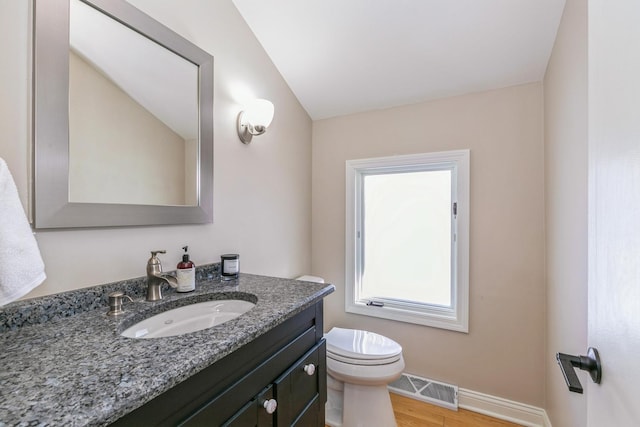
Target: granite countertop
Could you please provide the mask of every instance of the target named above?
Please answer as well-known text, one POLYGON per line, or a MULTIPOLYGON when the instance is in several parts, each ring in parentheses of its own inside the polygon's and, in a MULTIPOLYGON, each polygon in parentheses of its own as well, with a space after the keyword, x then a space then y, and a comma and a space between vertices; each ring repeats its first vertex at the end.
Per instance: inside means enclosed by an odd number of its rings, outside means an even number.
MULTIPOLYGON (((93 302, 95 310, 45 317, 42 323, 16 326, 15 321, 23 318, 34 309, 23 307, 39 299, 20 304, 21 315, 0 313, 0 322, 8 329, 0 333, 0 426, 68 426, 105 425, 111 423, 227 355, 333 292, 333 285, 313 283, 255 275, 241 274, 239 279, 225 282, 215 278, 200 278, 193 293, 179 294, 172 290, 166 291, 162 302, 145 302, 141 290, 133 303, 126 301, 123 306, 125 313, 116 318, 105 315, 108 309, 102 297, 93 302), (125 328, 143 318, 164 310, 200 300, 235 298, 251 300, 257 298, 256 306, 240 317, 212 328, 175 337, 148 339, 132 339, 119 336, 125 328)), ((50 304, 54 296, 43 298, 40 306, 50 304)))

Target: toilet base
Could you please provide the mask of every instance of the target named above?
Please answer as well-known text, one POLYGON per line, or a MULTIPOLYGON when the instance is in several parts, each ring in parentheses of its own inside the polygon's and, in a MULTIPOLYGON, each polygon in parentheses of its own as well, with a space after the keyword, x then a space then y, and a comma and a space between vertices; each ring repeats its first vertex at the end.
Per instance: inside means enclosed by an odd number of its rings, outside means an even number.
POLYGON ((388 390, 386 385, 371 386, 346 383, 342 383, 342 390, 336 389, 339 387, 328 388, 328 397, 325 409, 325 423, 331 427, 397 427, 388 390))
POLYGON ((325 424, 330 427, 342 427, 343 399, 343 382, 336 379, 329 375, 327 375, 327 401, 325 405, 325 424))

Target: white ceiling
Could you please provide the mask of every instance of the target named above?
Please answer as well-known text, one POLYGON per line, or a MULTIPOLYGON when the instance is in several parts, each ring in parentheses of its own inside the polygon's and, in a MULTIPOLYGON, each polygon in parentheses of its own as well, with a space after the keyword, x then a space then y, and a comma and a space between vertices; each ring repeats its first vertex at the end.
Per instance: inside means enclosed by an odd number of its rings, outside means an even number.
POLYGON ((543 78, 566 0, 243 0, 232 0, 301 103, 314 120, 364 111, 414 103, 433 99, 539 81, 543 78))

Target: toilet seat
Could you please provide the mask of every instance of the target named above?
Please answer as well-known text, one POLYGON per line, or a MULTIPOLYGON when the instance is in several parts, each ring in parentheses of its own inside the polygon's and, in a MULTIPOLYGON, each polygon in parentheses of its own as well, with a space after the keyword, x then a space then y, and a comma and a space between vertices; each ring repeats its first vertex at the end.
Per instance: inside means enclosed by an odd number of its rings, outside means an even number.
POLYGON ((325 336, 327 344, 327 357, 342 362, 357 365, 382 365, 396 362, 400 359, 402 352, 402 347, 396 342, 386 337, 372 332, 333 327, 325 336))
POLYGON ((382 365, 394 363, 400 359, 401 355, 399 354, 395 356, 387 358, 381 359, 361 359, 344 357, 327 351, 327 358, 349 364, 356 365, 368 366, 377 365, 382 365))
POLYGON ((386 364, 369 365, 344 363, 327 357, 327 373, 334 378, 345 383, 365 385, 385 385, 398 378, 401 374, 405 366, 404 360, 401 355, 398 360, 392 363, 386 364))

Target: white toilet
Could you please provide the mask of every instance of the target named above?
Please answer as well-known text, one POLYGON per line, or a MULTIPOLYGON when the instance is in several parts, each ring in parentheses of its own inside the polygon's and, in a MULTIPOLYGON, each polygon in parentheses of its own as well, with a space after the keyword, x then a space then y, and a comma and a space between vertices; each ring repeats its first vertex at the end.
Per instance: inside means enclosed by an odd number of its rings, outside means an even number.
MULTIPOLYGON (((387 386, 391 382, 399 378, 405 366, 401 346, 396 342, 386 337, 372 332, 333 327, 325 336, 327 347, 327 385, 326 424, 332 427, 394 427, 396 424, 387 386)), ((312 276, 300 276, 298 280, 324 283, 323 279, 312 276)))
POLYGON ((327 344, 328 401, 326 407, 326 424, 333 427, 355 427, 375 426, 379 427, 396 426, 396 424, 387 386, 391 382, 399 378, 405 366, 402 354, 402 348, 397 342, 378 334, 366 331, 338 328, 332 328, 325 336, 327 344))

